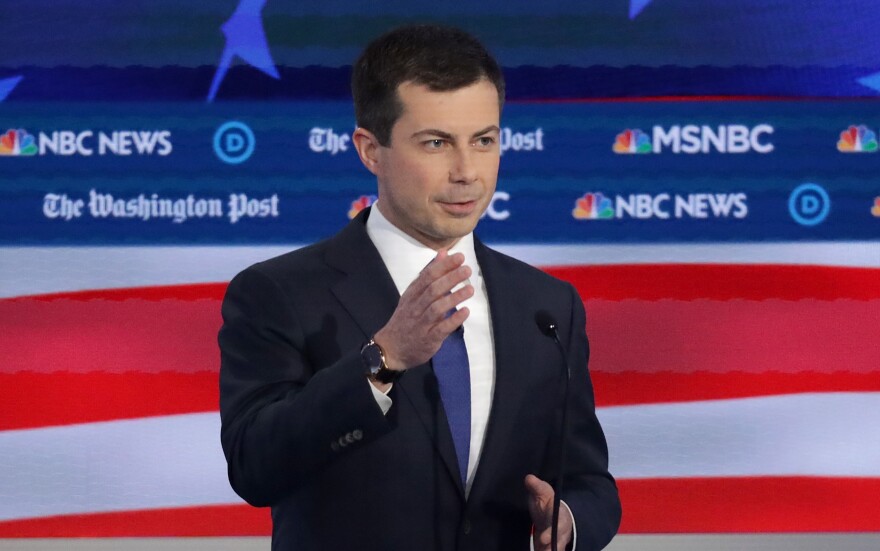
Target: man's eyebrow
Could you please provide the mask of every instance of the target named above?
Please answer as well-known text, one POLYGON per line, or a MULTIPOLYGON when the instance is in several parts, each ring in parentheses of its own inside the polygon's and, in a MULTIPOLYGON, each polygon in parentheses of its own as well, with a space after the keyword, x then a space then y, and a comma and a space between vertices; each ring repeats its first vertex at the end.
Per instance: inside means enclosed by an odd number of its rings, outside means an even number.
POLYGON ((500 133, 500 128, 496 125, 491 125, 476 132, 472 135, 472 139, 494 131, 500 133))
POLYGON ((424 136, 437 136, 437 137, 449 140, 453 140, 454 136, 451 134, 438 129, 425 129, 417 132, 412 135, 413 138, 424 136))
MULTIPOLYGON (((434 136, 452 141, 455 137, 455 136, 447 132, 437 129, 433 129, 429 128, 429 129, 420 130, 412 135, 413 138, 424 136, 434 136)), ((496 125, 491 125, 472 134, 472 139, 494 131, 496 132, 500 132, 500 128, 496 125)))

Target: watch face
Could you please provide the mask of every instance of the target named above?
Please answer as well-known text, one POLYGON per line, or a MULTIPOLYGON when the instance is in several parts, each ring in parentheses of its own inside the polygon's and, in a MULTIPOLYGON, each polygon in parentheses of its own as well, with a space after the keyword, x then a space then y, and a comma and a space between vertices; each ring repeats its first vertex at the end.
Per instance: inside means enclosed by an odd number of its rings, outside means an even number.
POLYGON ((374 374, 382 367, 382 357, 379 346, 375 344, 368 344, 362 351, 362 356, 366 367, 370 373, 374 374))

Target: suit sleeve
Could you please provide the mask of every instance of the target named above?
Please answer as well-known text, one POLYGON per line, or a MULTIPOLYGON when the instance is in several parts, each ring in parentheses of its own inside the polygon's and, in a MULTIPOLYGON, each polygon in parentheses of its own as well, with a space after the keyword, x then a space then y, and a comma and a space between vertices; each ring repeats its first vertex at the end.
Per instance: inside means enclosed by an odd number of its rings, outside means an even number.
POLYGON ((572 308, 567 347, 571 369, 568 436, 564 487, 561 496, 572 512, 577 528, 577 551, 599 550, 605 547, 618 530, 621 518, 621 507, 617 488, 614 480, 608 470, 608 451, 605 437, 596 415, 594 396, 588 370, 589 346, 585 330, 586 320, 582 301, 574 288, 570 287, 572 295, 572 308))
POLYGON ((318 370, 309 360, 305 333, 297 315, 296 307, 275 280, 256 266, 243 271, 230 282, 222 307, 223 324, 218 339, 221 355, 220 382, 221 441, 228 466, 228 476, 233 489, 250 504, 257 506, 272 505, 338 457, 368 443, 390 429, 366 381, 358 349, 344 350, 336 363, 318 370))

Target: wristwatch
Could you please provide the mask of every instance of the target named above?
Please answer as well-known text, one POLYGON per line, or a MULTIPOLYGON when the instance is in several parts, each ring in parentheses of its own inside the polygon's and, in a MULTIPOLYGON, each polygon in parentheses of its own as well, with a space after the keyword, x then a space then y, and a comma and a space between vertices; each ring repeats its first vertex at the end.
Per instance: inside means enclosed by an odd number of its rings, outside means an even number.
POLYGON ((387 367, 384 351, 372 338, 364 344, 361 350, 361 356, 364 364, 366 376, 371 379, 383 383, 393 383, 402 373, 402 371, 392 370, 387 367))

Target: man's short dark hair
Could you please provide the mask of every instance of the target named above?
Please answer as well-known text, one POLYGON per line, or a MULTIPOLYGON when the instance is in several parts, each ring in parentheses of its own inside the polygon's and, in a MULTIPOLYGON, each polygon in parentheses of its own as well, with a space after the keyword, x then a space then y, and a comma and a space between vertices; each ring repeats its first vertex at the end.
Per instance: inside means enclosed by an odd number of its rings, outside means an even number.
POLYGON ((476 38, 457 28, 430 25, 409 25, 394 29, 372 41, 354 64, 351 84, 357 125, 373 133, 381 145, 389 147, 392 127, 403 112, 403 107, 396 90, 401 83, 410 82, 423 85, 433 91, 451 91, 466 87, 484 79, 492 83, 498 91, 499 110, 503 104, 505 86, 502 72, 496 61, 476 38))

